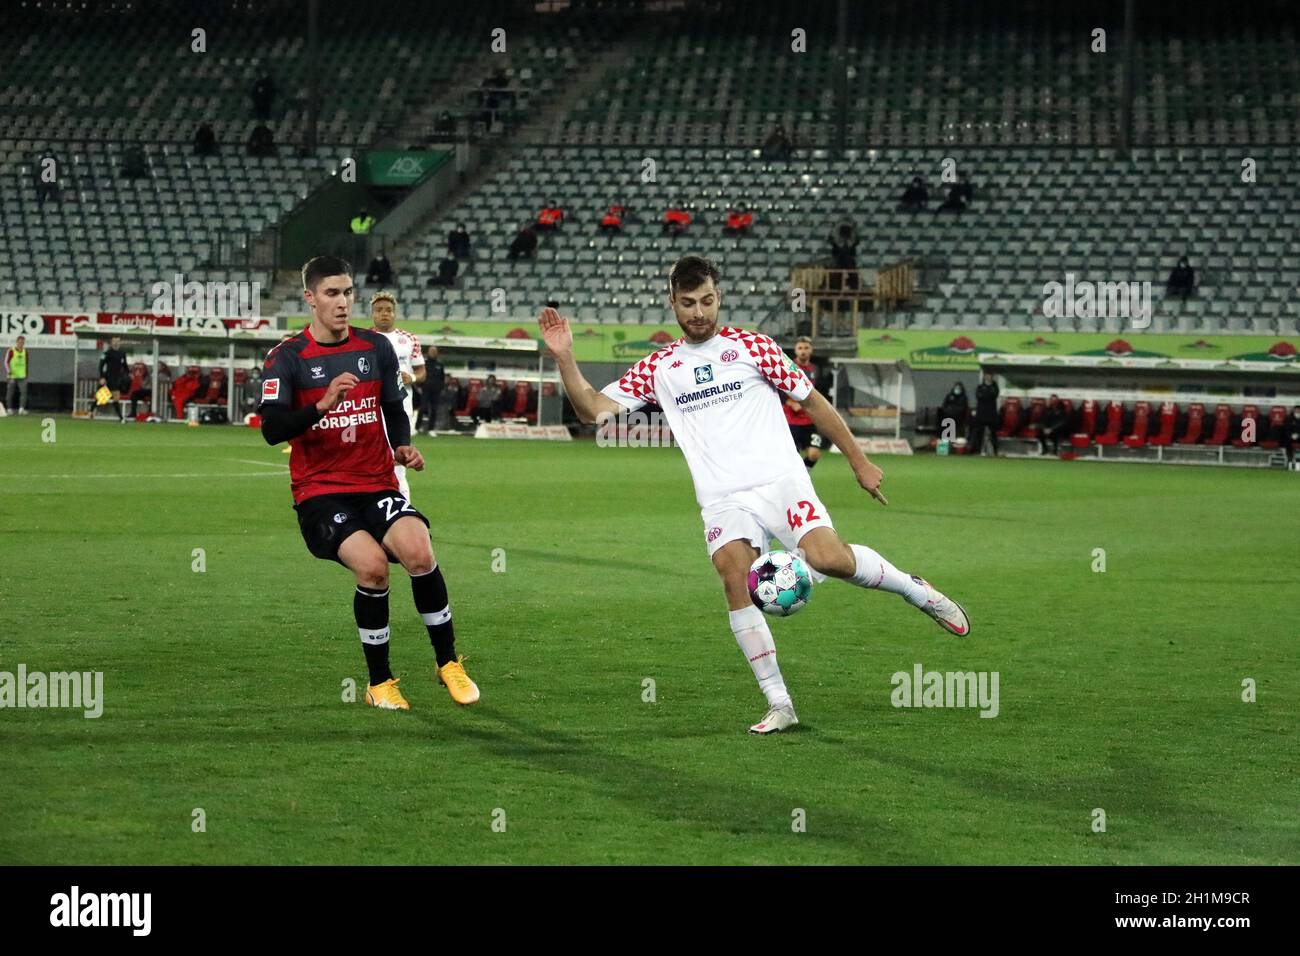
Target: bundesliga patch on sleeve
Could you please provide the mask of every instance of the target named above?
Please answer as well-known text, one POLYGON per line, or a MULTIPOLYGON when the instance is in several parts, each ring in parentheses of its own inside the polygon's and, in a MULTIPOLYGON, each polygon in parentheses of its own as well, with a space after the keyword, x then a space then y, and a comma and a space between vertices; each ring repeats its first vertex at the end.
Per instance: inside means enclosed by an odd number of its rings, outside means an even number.
POLYGON ((280 385, 280 378, 272 378, 263 381, 262 398, 263 402, 277 399, 280 385))

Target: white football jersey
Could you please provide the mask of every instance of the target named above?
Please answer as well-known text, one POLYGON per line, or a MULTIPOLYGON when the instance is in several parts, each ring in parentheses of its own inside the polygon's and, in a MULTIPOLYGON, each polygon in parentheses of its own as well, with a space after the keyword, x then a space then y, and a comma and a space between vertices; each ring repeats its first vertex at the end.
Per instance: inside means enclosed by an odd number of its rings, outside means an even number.
POLYGON ((414 334, 394 327, 390 332, 378 332, 390 341, 397 355, 399 371, 413 375, 415 366, 423 366, 425 362, 417 338, 414 334))
POLYGON ((810 394, 813 384, 769 336, 723 326, 712 339, 697 345, 680 338, 638 362, 601 392, 631 411, 653 401, 661 407, 674 438, 681 447, 691 472, 701 507, 734 492, 766 484, 788 474, 804 474, 807 470, 795 447, 782 407, 782 393, 800 402, 810 394))

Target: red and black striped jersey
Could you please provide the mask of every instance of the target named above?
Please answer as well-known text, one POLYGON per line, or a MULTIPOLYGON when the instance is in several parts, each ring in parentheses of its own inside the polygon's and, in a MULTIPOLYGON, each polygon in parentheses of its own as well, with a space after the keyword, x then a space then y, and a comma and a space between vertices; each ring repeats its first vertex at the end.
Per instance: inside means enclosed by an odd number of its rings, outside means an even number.
POLYGON ((347 396, 304 433, 293 439, 290 463, 291 487, 295 504, 319 495, 398 490, 391 450, 380 405, 402 400, 398 384, 398 359, 386 337, 369 329, 351 327, 348 337, 337 343, 316 343, 308 329, 271 349, 264 367, 260 410, 275 408, 291 411, 319 401, 334 378, 348 371, 360 380, 347 396))

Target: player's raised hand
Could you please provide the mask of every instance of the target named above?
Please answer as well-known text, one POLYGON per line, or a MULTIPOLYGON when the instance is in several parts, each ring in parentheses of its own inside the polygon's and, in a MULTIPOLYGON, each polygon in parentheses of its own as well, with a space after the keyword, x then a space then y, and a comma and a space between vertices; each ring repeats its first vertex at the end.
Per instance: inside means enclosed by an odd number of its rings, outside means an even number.
POLYGON ((573 346, 573 337, 568 318, 561 316, 555 308, 547 307, 542 310, 539 320, 539 327, 546 345, 553 353, 562 354, 571 351, 573 346))
POLYGON ((868 461, 860 468, 855 471, 855 475, 861 487, 884 505, 888 506, 888 501, 880 489, 880 485, 884 477, 881 469, 868 461))
POLYGON ((357 376, 349 372, 340 374, 331 381, 324 396, 317 402, 317 408, 323 412, 331 409, 346 397, 349 391, 360 383, 357 376))
POLYGON ((424 467, 424 457, 415 447, 408 445, 402 445, 393 450, 395 463, 421 472, 424 467))

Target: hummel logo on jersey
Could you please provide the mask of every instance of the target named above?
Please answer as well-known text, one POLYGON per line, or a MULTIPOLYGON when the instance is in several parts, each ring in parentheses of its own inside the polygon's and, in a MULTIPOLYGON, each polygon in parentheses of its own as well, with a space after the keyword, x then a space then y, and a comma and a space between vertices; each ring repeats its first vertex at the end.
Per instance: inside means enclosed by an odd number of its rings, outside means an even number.
POLYGON ((358 357, 358 366, 359 370, 363 375, 369 372, 369 364, 368 359, 364 356, 358 357))
POLYGON ((317 379, 324 378, 324 371, 322 366, 311 366, 311 373, 312 377, 317 379))
POLYGON ((713 371, 711 365, 706 365, 694 369, 696 383, 701 384, 709 382, 713 380, 713 371))

